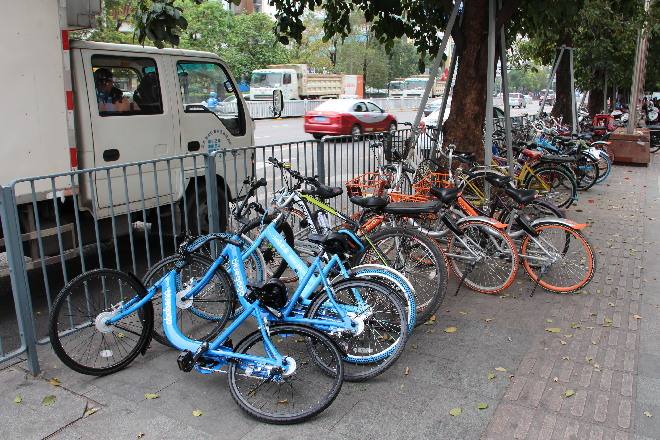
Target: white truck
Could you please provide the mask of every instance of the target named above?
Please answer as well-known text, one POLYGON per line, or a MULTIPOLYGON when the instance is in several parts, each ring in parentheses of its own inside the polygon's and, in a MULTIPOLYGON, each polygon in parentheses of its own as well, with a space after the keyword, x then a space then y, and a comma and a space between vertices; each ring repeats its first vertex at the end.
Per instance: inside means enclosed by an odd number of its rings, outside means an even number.
MULTIPOLYGON (((4 91, 4 103, 0 118, 1 138, 0 185, 9 186, 15 179, 185 155, 211 152, 219 148, 231 149, 253 145, 253 121, 227 67, 217 55, 204 52, 68 40, 68 31, 92 26, 101 7, 101 0, 76 0, 58 1, 22 0, 5 9, 5 20, 1 30, 3 68, 0 73, 4 91), (218 107, 212 112, 204 105, 212 91, 220 102, 235 99, 235 105, 218 107)), ((147 212, 147 222, 159 212, 180 216, 197 208, 201 218, 206 218, 204 163, 199 156, 193 164, 192 158, 142 167, 140 176, 131 168, 123 183, 120 170, 95 174, 93 179, 64 177, 34 180, 33 189, 28 181, 14 186, 24 249, 35 268, 38 254, 37 235, 43 240, 43 256, 59 255, 57 232, 70 231, 64 246, 67 253, 93 240, 95 226, 102 240, 122 232, 116 226, 128 222, 110 222, 109 217, 125 216, 130 212, 147 212), (182 207, 182 199, 194 189, 201 200, 193 207, 182 207), (81 226, 82 241, 73 233, 75 221, 81 226)), ((241 184, 252 160, 242 151, 228 157, 238 165, 218 166, 216 181, 220 208, 224 208, 241 184), (222 169, 232 171, 223 176, 222 169)), ((4 252, 4 237, 0 236, 0 252, 4 252)))
MULTIPOLYGON (((429 76, 423 75, 415 76, 407 78, 403 81, 403 97, 420 97, 423 95, 426 85, 429 80, 429 76)), ((442 96, 446 83, 447 82, 438 78, 435 82, 431 91, 430 97, 442 96)))
POLYGON ((399 98, 404 96, 404 81, 405 80, 402 79, 398 80, 394 80, 389 82, 388 87, 388 96, 394 98, 399 98))
POLYGON ((251 75, 250 90, 250 100, 272 100, 274 90, 281 90, 285 100, 292 100, 326 98, 339 98, 346 94, 355 97, 362 97, 361 75, 352 75, 317 73, 309 73, 307 64, 284 64, 280 65, 270 65, 266 68, 253 71, 251 75))

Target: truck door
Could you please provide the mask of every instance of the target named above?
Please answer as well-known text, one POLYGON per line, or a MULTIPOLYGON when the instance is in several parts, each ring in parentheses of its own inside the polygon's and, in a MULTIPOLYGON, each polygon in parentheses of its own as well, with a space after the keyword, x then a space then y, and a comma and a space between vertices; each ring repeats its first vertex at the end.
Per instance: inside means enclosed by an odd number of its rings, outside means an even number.
MULTIPOLYGON (((253 138, 253 123, 247 112, 244 101, 227 70, 218 60, 196 60, 188 58, 181 58, 176 61, 179 101, 179 114, 181 130, 181 142, 184 152, 194 153, 198 152, 211 154, 216 151, 226 149, 235 149, 252 145, 253 138)), ((245 176, 252 175, 252 160, 249 153, 241 150, 234 155, 229 155, 216 160, 217 173, 225 180, 230 197, 236 196, 245 176)), ((188 170, 192 167, 192 161, 187 161, 186 166, 188 170)))
MULTIPOLYGON (((83 55, 92 129, 95 166, 100 167, 148 160, 175 155, 179 152, 180 140, 174 135, 178 125, 163 79, 167 77, 168 65, 147 54, 131 54, 112 52, 102 53, 89 51, 83 55)), ((127 167, 126 183, 122 169, 114 169, 109 175, 112 188, 109 188, 108 173, 96 172, 96 194, 98 207, 102 209, 110 207, 110 191, 112 191, 112 200, 115 207, 125 204, 125 191, 127 187, 131 203, 144 199, 149 208, 155 206, 157 195, 159 204, 169 203, 171 193, 180 191, 180 179, 173 177, 170 187, 170 176, 177 176, 176 161, 172 162, 169 170, 166 161, 142 166, 141 174, 136 166, 127 167)))

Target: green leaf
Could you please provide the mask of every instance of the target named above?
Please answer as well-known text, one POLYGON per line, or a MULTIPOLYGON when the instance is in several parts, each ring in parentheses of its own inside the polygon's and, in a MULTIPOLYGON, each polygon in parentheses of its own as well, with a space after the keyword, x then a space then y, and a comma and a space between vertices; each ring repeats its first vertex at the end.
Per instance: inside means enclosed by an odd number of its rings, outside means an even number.
POLYGON ((92 415, 98 411, 100 409, 98 408, 95 407, 87 409, 84 413, 84 417, 88 417, 92 415))
POLYGON ((54 404, 56 400, 56 396, 52 395, 48 395, 44 397, 41 403, 44 406, 50 406, 54 404))
POLYGON ((452 326, 444 329, 444 332, 449 333, 455 333, 457 330, 457 328, 453 326, 452 326))
POLYGON ((153 393, 148 393, 144 394, 145 399, 150 400, 157 399, 160 397, 159 394, 153 393))
POLYGON ((22 399, 21 395, 16 395, 16 397, 15 397, 13 402, 16 404, 20 404, 22 403, 22 399))
POLYGON ((496 375, 493 373, 488 373, 488 377, 487 375, 488 380, 492 380, 496 378, 496 375))
POLYGON ((486 403, 478 403, 477 405, 477 409, 482 410, 486 409, 488 408, 488 404, 486 403))
POLYGON ((461 415, 462 411, 463 410, 459 407, 455 407, 457 408, 452 408, 449 412, 450 415, 455 417, 461 415))
POLYGON ((505 368, 501 367, 497 367, 496 366, 495 371, 502 372, 506 372, 507 370, 505 368))
POLYGON ((563 394, 563 396, 567 398, 571 397, 575 395, 575 391, 571 389, 567 389, 563 394))
POLYGON ((559 333, 561 332, 561 328, 553 327, 549 328, 546 328, 545 330, 546 332, 555 333, 559 333))
POLYGON ((61 383, 59 379, 60 378, 54 377, 53 378, 49 380, 49 384, 50 384, 57 387, 61 386, 61 383))
POLYGON ((192 415, 195 417, 199 417, 203 415, 203 412, 201 410, 197 409, 196 409, 192 411, 192 415))

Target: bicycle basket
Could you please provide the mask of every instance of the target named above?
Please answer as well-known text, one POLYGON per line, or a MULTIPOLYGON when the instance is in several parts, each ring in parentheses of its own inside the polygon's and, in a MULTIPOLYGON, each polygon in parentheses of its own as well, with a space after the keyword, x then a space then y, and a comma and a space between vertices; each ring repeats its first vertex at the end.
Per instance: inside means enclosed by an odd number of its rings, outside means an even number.
POLYGON ((352 197, 381 196, 384 194, 388 181, 387 176, 376 172, 370 172, 368 173, 362 174, 346 182, 345 184, 348 196, 352 197))
POLYGON ((405 134, 393 133, 389 133, 386 137, 383 143, 384 153, 385 158, 387 162, 399 161, 407 157, 411 149, 413 142, 405 134))
POLYGON ((449 179, 449 175, 447 173, 435 172, 430 172, 425 176, 417 182, 413 184, 414 193, 423 195, 429 193, 431 187, 452 187, 453 185, 449 179))

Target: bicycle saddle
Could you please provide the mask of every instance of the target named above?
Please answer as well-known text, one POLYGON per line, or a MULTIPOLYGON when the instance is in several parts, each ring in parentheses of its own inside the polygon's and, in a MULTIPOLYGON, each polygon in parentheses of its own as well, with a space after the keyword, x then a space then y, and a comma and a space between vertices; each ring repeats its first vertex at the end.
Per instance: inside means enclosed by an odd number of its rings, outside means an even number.
POLYGON ((363 250, 364 246, 354 234, 350 234, 345 231, 342 230, 338 231, 332 231, 325 235, 319 234, 308 234, 308 240, 323 247, 326 252, 333 254, 341 254, 354 253, 363 250))
POLYGON ((303 194, 315 196, 321 199, 330 199, 338 196, 343 193, 343 189, 340 187, 334 187, 323 185, 319 185, 309 189, 305 189, 300 192, 303 194))
POLYGON ((522 150, 522 154, 527 157, 534 160, 538 159, 545 155, 540 151, 532 150, 526 148, 522 150))
POLYGON ((508 183, 512 181, 512 178, 509 176, 491 175, 488 175, 487 174, 486 179, 488 182, 496 187, 501 188, 507 186, 508 183))
POLYGON ((454 202, 462 192, 462 188, 450 188, 430 187, 430 193, 439 199, 441 203, 448 205, 454 202))
POLYGON ((442 207, 442 202, 438 201, 428 201, 426 202, 400 202, 390 203, 384 207, 384 212, 389 214, 400 215, 416 215, 434 213, 438 212, 442 207))
POLYGON ((517 189, 510 186, 505 187, 505 191, 513 200, 519 204, 524 205, 528 204, 533 201, 536 197, 538 191, 531 189, 517 189))
POLYGON ((381 197, 351 197, 350 200, 353 203, 363 208, 379 209, 385 207, 389 203, 388 199, 381 197))

